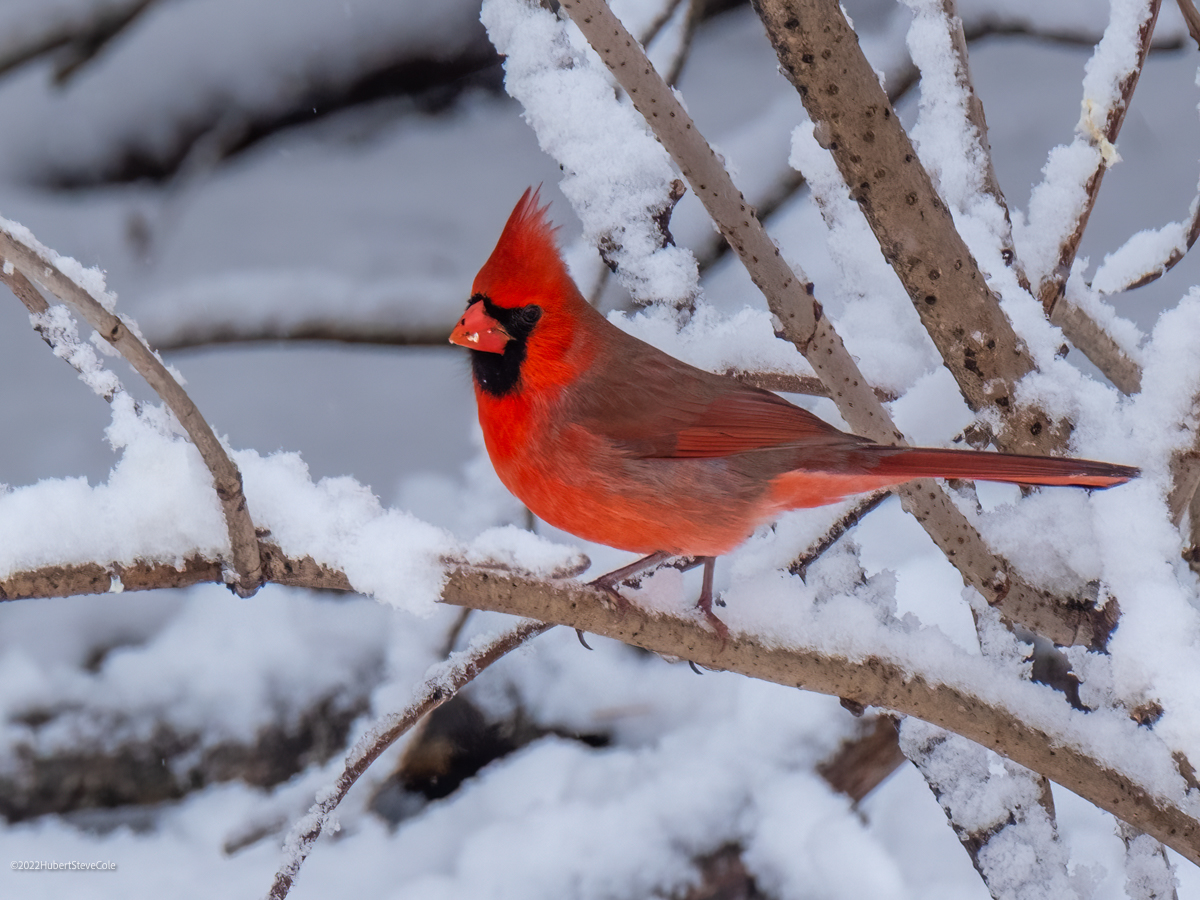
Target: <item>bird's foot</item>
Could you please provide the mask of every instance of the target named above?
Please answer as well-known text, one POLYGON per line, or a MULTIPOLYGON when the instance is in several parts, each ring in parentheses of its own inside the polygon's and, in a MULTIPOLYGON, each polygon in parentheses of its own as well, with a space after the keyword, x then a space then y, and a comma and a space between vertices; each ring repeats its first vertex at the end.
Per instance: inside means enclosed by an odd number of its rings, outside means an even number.
POLYGON ((704 568, 701 593, 697 601, 696 606, 704 615, 708 623, 720 640, 722 652, 729 642, 729 628, 712 612, 713 600, 713 575, 715 567, 715 557, 703 557, 704 568))

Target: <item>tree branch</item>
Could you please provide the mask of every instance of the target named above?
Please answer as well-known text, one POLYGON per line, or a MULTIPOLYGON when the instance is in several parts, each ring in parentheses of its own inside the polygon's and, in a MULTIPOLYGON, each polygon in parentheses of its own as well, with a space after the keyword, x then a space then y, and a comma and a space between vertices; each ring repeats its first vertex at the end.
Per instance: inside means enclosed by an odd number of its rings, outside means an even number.
POLYGON ((50 252, 30 245, 0 224, 0 258, 71 306, 140 373, 174 414, 200 453, 212 476, 215 490, 222 506, 230 541, 234 579, 232 587, 240 596, 251 596, 262 585, 262 570, 254 526, 248 511, 240 473, 191 399, 158 358, 123 321, 107 309, 84 288, 64 274, 50 252))
MULTIPOLYGON (((671 617, 629 604, 612 609, 609 594, 575 582, 541 580, 498 570, 459 566, 448 569, 443 602, 558 624, 618 640, 664 655, 688 659, 702 666, 844 698, 863 707, 872 706, 911 715, 969 738, 1057 782, 1200 864, 1200 822, 1192 817, 1195 805, 1180 776, 1178 790, 1165 797, 1138 778, 1169 753, 1151 733, 1130 723, 1119 735, 1128 742, 1126 758, 1141 759, 1139 774, 1117 770, 1104 761, 1112 752, 1117 723, 1073 710, 1061 696, 1047 687, 1020 683, 998 693, 993 665, 963 657, 945 677, 913 660, 904 660, 864 649, 849 656, 813 645, 783 647, 740 634, 723 643, 695 617, 671 617), (1025 721, 1022 711, 1038 710, 1033 720, 1025 721), (1086 747, 1105 748, 1102 757, 1086 747)), ((108 592, 118 571, 124 591, 222 581, 219 562, 192 557, 179 569, 168 563, 144 563, 123 567, 90 564, 50 567, 0 580, 0 599, 108 592)), ((306 559, 289 559, 272 545, 263 545, 264 572, 270 582, 317 589, 350 590, 346 574, 306 559)))

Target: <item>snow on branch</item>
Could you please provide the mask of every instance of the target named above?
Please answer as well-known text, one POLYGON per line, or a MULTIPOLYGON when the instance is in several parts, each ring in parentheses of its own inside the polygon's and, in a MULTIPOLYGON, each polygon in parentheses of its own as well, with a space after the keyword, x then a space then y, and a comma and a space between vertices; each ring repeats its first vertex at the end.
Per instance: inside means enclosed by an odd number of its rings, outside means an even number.
POLYGON ((95 270, 85 270, 73 259, 62 257, 40 244, 26 228, 0 218, 0 258, 71 306, 141 374, 172 411, 196 447, 209 471, 224 515, 234 572, 232 585, 239 595, 249 596, 256 592, 262 582, 254 524, 247 509, 241 474, 192 400, 158 357, 141 340, 134 326, 114 314, 115 296, 105 290, 102 274, 95 270))
POLYGON ((1168 223, 1160 228, 1140 231, 1129 238, 1124 245, 1106 256, 1093 277, 1092 287, 1101 293, 1112 294, 1134 289, 1150 283, 1162 276, 1182 260, 1200 236, 1200 193, 1192 200, 1187 219, 1168 223))
POLYGON ((1118 0, 1112 4, 1111 20, 1085 69, 1081 117, 1072 144, 1053 149, 1044 171, 1044 178, 1031 195, 1028 224, 1021 251, 1032 285, 1048 314, 1062 295, 1107 168, 1119 160, 1115 144, 1150 46, 1161 0, 1118 0))
MULTIPOLYGON (((894 710, 953 731, 1053 780, 1154 837, 1192 861, 1200 864, 1200 803, 1177 770, 1174 757, 1155 735, 1114 709, 1083 713, 1072 709, 1060 694, 1045 686, 1013 681, 1000 662, 966 653, 935 632, 904 633, 879 622, 868 612, 856 612, 850 599, 797 612, 792 592, 778 599, 797 615, 784 627, 775 603, 740 604, 729 642, 720 642, 701 619, 628 605, 619 610, 607 604, 607 595, 587 585, 467 565, 450 565, 444 573, 443 602, 577 628, 712 668, 841 697, 854 704, 894 710)), ((344 590, 350 585, 345 574, 307 558, 291 558, 264 547, 267 575, 282 584, 344 590)), ((186 576, 171 564, 143 565, 140 570, 150 588, 157 577, 178 585, 220 579, 218 566, 194 561, 186 565, 186 576)), ((78 588, 69 567, 57 567, 57 575, 78 588)))
POLYGON ((659 220, 674 207, 676 175, 670 159, 632 107, 618 100, 604 69, 573 26, 546 10, 517 0, 486 0, 481 17, 497 50, 505 56, 505 89, 525 106, 525 117, 537 135, 541 148, 561 163, 565 174, 560 186, 583 223, 585 238, 611 260, 624 285, 638 302, 662 301, 680 308, 691 306, 698 292, 698 268, 690 252, 669 243, 659 220))

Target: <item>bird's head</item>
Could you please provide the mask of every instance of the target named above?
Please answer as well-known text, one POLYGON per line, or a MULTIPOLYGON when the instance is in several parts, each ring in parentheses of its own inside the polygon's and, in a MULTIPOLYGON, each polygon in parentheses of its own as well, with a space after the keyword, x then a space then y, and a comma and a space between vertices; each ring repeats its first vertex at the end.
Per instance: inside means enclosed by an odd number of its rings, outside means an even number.
POLYGON ((562 333, 570 321, 569 305, 583 302, 562 259, 555 240, 556 229, 546 215, 548 206, 539 206, 539 190, 527 189, 511 214, 492 253, 475 278, 467 308, 449 337, 450 342, 470 349, 476 380, 482 390, 499 397, 514 389, 521 377, 523 365, 530 354, 532 341, 548 354, 564 344, 562 333))

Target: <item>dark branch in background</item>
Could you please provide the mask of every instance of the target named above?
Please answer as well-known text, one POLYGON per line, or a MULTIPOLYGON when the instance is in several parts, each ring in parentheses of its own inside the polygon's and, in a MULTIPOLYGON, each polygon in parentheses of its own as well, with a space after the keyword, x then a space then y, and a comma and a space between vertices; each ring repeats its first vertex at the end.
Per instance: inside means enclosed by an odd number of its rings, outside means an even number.
POLYGON ((80 68, 93 59, 109 44, 131 26, 156 0, 131 0, 124 5, 102 4, 92 18, 75 22, 70 21, 56 23, 35 36, 27 43, 9 48, 0 54, 0 77, 18 67, 47 54, 55 55, 55 82, 60 86, 65 84, 80 68))
MULTIPOLYGON (((1064 292, 1068 278, 1109 162, 1103 153, 1099 153, 1096 165, 1084 186, 1086 200, 1076 219, 1074 227, 1059 248, 1056 269, 1036 289, 1038 298, 1049 315, 1064 292)), ((1147 56, 1162 0, 1146 0, 1148 13, 1137 34, 1139 53, 1135 64, 1123 77, 1120 86, 1120 95, 1109 109, 1105 121, 1099 131, 1099 137, 1110 146, 1115 144, 1147 56)))
POLYGON ((64 274, 53 261, 0 228, 0 263, 6 260, 22 273, 71 306, 142 375, 176 417, 201 455, 212 476, 215 490, 221 504, 230 540, 234 580, 231 586, 241 596, 251 596, 262 585, 262 571, 254 525, 248 511, 240 473, 191 399, 158 358, 120 319, 107 310, 85 290, 64 274))

